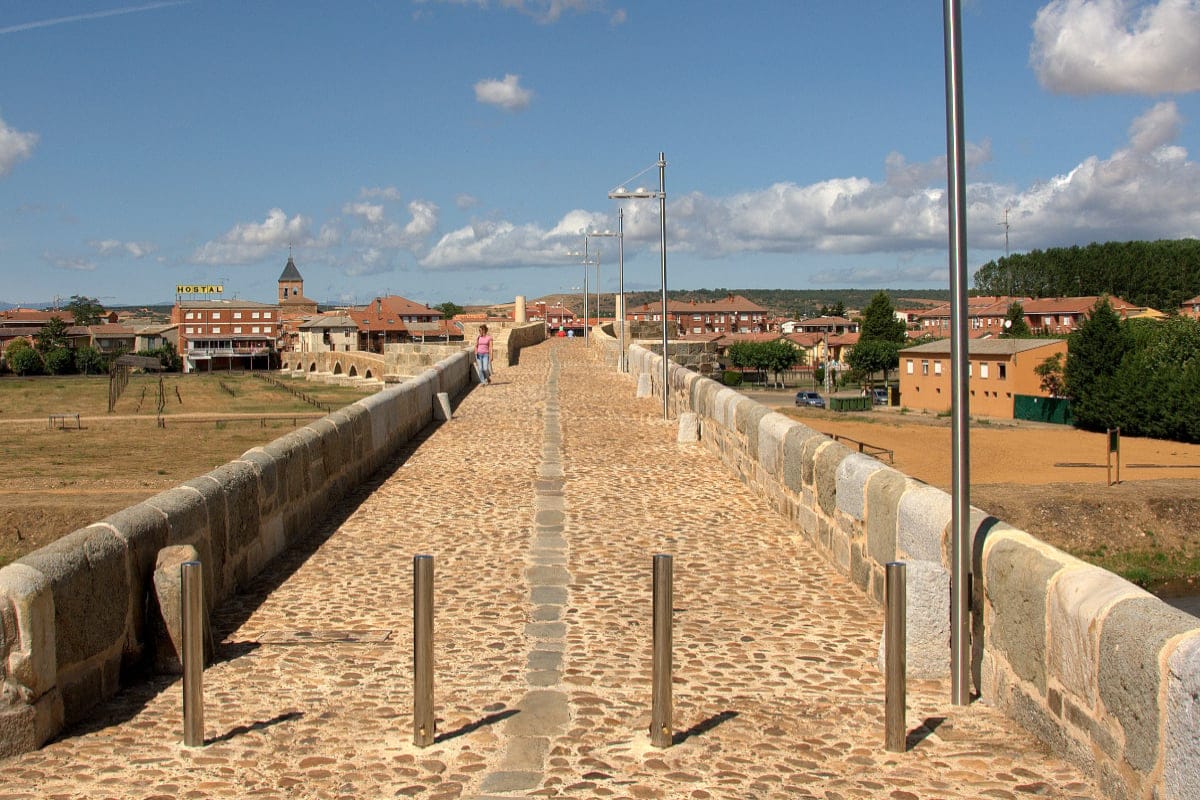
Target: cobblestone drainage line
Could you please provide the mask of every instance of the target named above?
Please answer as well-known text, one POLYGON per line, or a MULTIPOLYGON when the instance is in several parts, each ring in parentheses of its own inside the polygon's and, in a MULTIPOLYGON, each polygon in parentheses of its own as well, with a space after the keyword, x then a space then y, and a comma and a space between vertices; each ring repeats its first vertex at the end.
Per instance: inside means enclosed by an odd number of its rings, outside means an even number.
POLYGON ((485 795, 520 793, 539 787, 542 781, 550 742, 566 731, 569 720, 568 697, 561 687, 562 663, 566 630, 564 618, 571 575, 567 570, 567 544, 564 534, 566 512, 563 489, 562 442, 558 396, 559 362, 552 350, 546 388, 542 455, 535 484, 533 537, 527 563, 526 575, 529 586, 532 617, 525 631, 531 646, 526 668, 526 693, 518 705, 519 712, 503 723, 507 746, 498 769, 483 777, 481 792, 485 795))

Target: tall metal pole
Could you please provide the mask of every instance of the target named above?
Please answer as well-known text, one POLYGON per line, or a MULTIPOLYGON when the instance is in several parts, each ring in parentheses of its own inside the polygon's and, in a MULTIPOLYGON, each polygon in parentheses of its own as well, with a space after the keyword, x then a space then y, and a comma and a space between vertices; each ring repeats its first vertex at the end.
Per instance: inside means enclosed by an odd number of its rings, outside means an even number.
POLYGON ((619 301, 615 301, 614 305, 615 317, 619 311, 619 350, 618 368, 621 373, 627 372, 625 344, 625 297, 623 283, 623 206, 618 211, 618 285, 619 301))
POLYGON ((952 447, 952 552, 950 621, 951 627, 951 703, 966 706, 970 700, 970 565, 971 553, 969 532, 970 504, 967 294, 966 178, 963 106, 961 0, 944 0, 945 67, 946 87, 950 271, 951 275, 952 447))
POLYGON ((652 655, 652 708, 650 738, 652 746, 662 748, 670 747, 673 741, 672 720, 673 713, 672 680, 673 579, 672 556, 668 554, 658 554, 653 557, 653 574, 652 593, 653 613, 652 632, 653 636, 652 655))
POLYGON ((181 608, 183 687, 183 711, 184 745, 188 747, 204 747, 203 675, 204 669, 204 609, 202 564, 198 561, 186 561, 181 566, 181 608))
POLYGON ((906 644, 907 640, 906 617, 906 565, 902 562, 890 562, 885 566, 886 621, 885 644, 885 750, 892 752, 906 752, 906 644))
POLYGON ((664 419, 669 420, 669 372, 668 339, 667 276, 665 200, 665 152, 660 152, 658 163, 659 175, 660 233, 662 324, 662 342, 663 346, 662 359, 662 382, 664 419))
POLYGON ((433 744, 435 735, 433 656, 433 586, 434 576, 432 555, 416 555, 413 561, 413 599, 414 693, 413 718, 413 740, 416 747, 425 747, 433 744))
POLYGON ((590 326, 588 312, 589 293, 588 284, 588 239, 585 234, 584 239, 585 244, 583 260, 584 284, 584 329, 583 334, 585 343, 585 347, 589 346, 589 330, 590 326))

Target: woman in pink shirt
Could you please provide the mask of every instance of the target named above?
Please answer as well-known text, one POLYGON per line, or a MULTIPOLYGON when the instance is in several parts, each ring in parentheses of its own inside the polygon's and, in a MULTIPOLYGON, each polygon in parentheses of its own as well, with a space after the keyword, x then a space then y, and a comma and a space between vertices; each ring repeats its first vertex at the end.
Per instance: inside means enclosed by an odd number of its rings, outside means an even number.
POLYGON ((475 344, 475 359, 477 374, 482 385, 488 385, 492 374, 491 363, 491 352, 493 339, 488 333, 488 325, 481 325, 475 344))

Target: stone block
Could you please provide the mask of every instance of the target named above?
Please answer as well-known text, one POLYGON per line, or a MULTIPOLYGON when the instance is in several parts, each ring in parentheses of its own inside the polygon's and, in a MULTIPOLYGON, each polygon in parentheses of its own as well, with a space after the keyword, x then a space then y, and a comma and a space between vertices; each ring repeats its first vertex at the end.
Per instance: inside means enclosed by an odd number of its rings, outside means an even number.
POLYGON ((788 432, 798 424, 792 420, 778 412, 771 412, 762 418, 759 424, 757 449, 758 453, 758 461, 764 473, 769 476, 772 483, 777 483, 782 475, 783 450, 788 432))
POLYGON ((1108 571, 1078 562, 1062 571, 1051 588, 1048 612, 1049 636, 1047 656, 1052 672, 1064 689, 1074 695, 1085 708, 1095 712, 1099 699, 1097 682, 1099 653, 1100 621, 1115 602, 1127 598, 1148 595, 1141 589, 1108 571))
POLYGON ((910 484, 900 498, 898 509, 898 541, 901 554, 909 558, 938 562, 942 561, 942 538, 952 516, 952 499, 950 494, 934 487, 921 484, 910 484))
POLYGON ((844 446, 831 440, 825 440, 824 444, 817 450, 814 459, 814 482, 818 504, 822 512, 832 518, 837 508, 837 473, 842 461, 851 455, 851 451, 844 446))
POLYGON ((258 537, 260 525, 260 481, 266 474, 266 465, 258 461, 240 460, 219 467, 208 473, 222 488, 225 500, 228 540, 229 562, 240 561, 246 550, 258 537))
POLYGON ((865 521, 866 509, 866 485, 872 475, 884 469, 884 465, 875 458, 859 453, 851 453, 840 462, 836 470, 835 479, 837 483, 837 508, 859 522, 865 521))
POLYGON ((652 378, 646 371, 638 375, 636 390, 636 398, 648 398, 653 396, 652 378))
POLYGON ((869 475, 866 488, 866 513, 865 534, 867 553, 876 564, 882 565, 897 559, 898 511, 900 498, 910 484, 910 480, 903 474, 893 469, 885 468, 869 475))
POLYGON ((782 482, 791 492, 801 493, 804 488, 804 472, 806 464, 811 472, 811 461, 812 451, 805 448, 805 444, 809 439, 824 440, 822 435, 799 423, 795 423, 787 429, 782 448, 782 482))
POLYGON ((698 416, 695 412, 687 411, 681 413, 678 418, 677 443, 681 444, 698 442, 700 438, 700 425, 698 416))
POLYGON ((1125 761, 1144 775, 1154 769, 1159 754, 1159 731, 1167 712, 1160 704, 1160 687, 1166 679, 1160 675, 1159 655, 1173 637, 1196 629, 1197 619, 1151 596, 1126 598, 1113 605, 1103 622, 1100 637, 1099 690, 1104 707, 1119 723, 1125 734, 1125 761))
POLYGON ((992 609, 986 646, 990 645, 1002 654, 1018 677, 1033 684, 1043 695, 1046 690, 1046 607, 1051 578, 1066 565, 1065 556, 1020 531, 1005 531, 991 536, 984 554, 984 587, 986 598, 992 609))
POLYGON ((1166 717, 1164 732, 1162 790, 1163 800, 1190 800, 1200 797, 1200 632, 1192 632, 1176 645, 1167 660, 1166 717))
MULTIPOLYGON (((914 679, 944 679, 950 676, 950 651, 949 606, 950 572, 936 562, 914 560, 906 562, 905 598, 906 642, 905 647, 907 674, 914 679)), ((880 670, 884 671, 886 629, 880 641, 878 663, 880 670)))
MULTIPOLYGON (((154 668, 158 674, 182 674, 183 625, 182 616, 182 564, 192 561, 201 561, 200 553, 192 545, 172 545, 160 551, 157 558, 153 578, 154 594, 157 612, 151 634, 154 645, 154 668)), ((215 649, 208 611, 212 604, 211 597, 206 591, 203 615, 204 664, 210 663, 215 649)), ((203 572, 208 572, 208 567, 202 567, 203 572)))
POLYGON ((0 569, 0 675, 22 687, 22 701, 27 703, 50 691, 56 684, 57 661, 54 599, 50 581, 39 571, 25 564, 15 563, 0 569))
POLYGON ((127 550, 123 540, 106 527, 95 526, 66 535, 17 561, 45 576, 53 593, 56 664, 57 672, 93 660, 100 654, 123 647, 132 604, 141 604, 143 597, 132 597, 127 550))
POLYGON ((768 408, 743 396, 742 400, 734 405, 734 426, 737 432, 739 444, 744 447, 751 459, 757 460, 758 454, 758 439, 759 425, 762 419, 771 412, 768 408))
POLYGON ((452 414, 449 393, 447 392, 438 392, 436 396, 437 403, 435 407, 435 419, 442 421, 447 421, 452 418, 452 414))

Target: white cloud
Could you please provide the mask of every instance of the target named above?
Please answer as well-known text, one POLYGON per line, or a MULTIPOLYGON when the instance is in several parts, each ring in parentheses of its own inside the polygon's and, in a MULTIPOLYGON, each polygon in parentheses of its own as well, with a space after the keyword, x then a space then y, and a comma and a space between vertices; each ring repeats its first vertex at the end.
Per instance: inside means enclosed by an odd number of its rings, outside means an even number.
POLYGON ((1029 60, 1041 84, 1052 92, 1071 94, 1116 93, 1158 94, 1165 92, 1191 92, 1200 89, 1200 0, 1161 0, 1149 3, 1130 0, 1053 0, 1039 11, 1033 25, 1034 39, 1029 60))
POLYGON ((474 89, 477 102, 496 106, 508 111, 521 111, 529 107, 534 92, 523 88, 519 84, 519 76, 512 74, 506 74, 502 80, 489 79, 480 81, 475 84, 474 89))
POLYGON ((384 220, 384 209, 382 205, 366 203, 347 203, 343 208, 343 214, 360 217, 369 225, 378 225, 384 220))
POLYGON ((0 178, 6 176, 17 163, 30 157, 38 140, 38 134, 18 131, 10 127, 0 117, 0 178))
MULTIPOLYGON (((590 13, 608 13, 606 0, 497 0, 496 6, 503 9, 513 10, 531 17, 543 24, 557 22, 568 10, 579 14, 590 13)), ((490 5, 489 0, 441 0, 441 2, 457 5, 474 6, 486 10, 490 5)), ((622 8, 612 13, 614 23, 624 22, 625 13, 622 8)), ((421 3, 427 0, 416 0, 421 3)))
POLYGON ((76 258, 58 255, 48 252, 44 252, 42 258, 47 262, 57 268, 71 271, 93 271, 97 268, 94 263, 82 258, 76 258))
POLYGON ((309 218, 299 214, 291 218, 280 208, 272 208, 262 223, 239 223, 218 239, 205 243, 194 252, 191 261, 203 264, 246 264, 255 262, 289 245, 308 247, 320 247, 332 244, 325 229, 319 238, 312 237, 309 231, 311 223, 309 218))
POLYGON ((443 236, 419 263, 422 267, 439 270, 467 269, 488 267, 569 266, 573 259, 568 253, 582 248, 582 230, 601 226, 605 219, 603 214, 577 210, 568 213, 549 231, 532 224, 518 225, 505 221, 480 220, 443 236))
POLYGON ((136 259, 140 259, 155 252, 157 248, 153 243, 145 242, 127 242, 111 239, 88 242, 100 255, 107 256, 118 254, 123 254, 131 256, 136 259))
POLYGON ((390 187, 363 187, 360 191, 360 198, 379 198, 394 201, 398 201, 402 199, 401 195, 398 189, 390 187))

